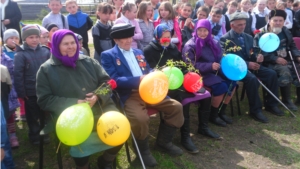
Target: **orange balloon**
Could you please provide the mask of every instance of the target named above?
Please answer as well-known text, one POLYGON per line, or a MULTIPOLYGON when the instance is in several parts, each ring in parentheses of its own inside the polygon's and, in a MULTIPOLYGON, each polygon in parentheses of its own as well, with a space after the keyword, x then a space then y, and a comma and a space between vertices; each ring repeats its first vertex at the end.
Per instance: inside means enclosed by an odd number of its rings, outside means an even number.
POLYGON ((166 96, 168 92, 168 88, 169 84, 167 76, 161 71, 154 71, 156 72, 152 72, 145 76, 142 80, 139 87, 139 93, 141 97, 143 100, 144 101, 149 104, 156 104, 162 101, 166 96))

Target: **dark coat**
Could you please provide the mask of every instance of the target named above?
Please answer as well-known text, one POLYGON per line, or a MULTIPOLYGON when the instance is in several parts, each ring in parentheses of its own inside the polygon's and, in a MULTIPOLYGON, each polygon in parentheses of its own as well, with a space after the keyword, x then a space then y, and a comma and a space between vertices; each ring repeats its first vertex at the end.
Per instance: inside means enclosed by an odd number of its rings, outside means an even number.
MULTIPOLYGON (((111 78, 115 80, 117 84, 117 88, 116 89, 119 94, 121 98, 122 103, 124 103, 128 99, 132 92, 132 90, 137 90, 139 89, 140 81, 140 76, 133 76, 128 64, 124 56, 118 47, 118 45, 115 45, 115 47, 111 49, 105 51, 101 53, 101 63, 106 72, 108 73, 111 78)), ((144 59, 143 52, 138 49, 132 49, 135 56, 136 56, 137 60, 138 63, 144 62, 144 59), (139 61, 138 56, 142 58, 139 61)), ((147 62, 145 68, 141 69, 143 75, 148 74, 150 70, 150 68, 147 62)))
POLYGON ((14 86, 18 95, 19 98, 23 98, 27 96, 36 96, 36 75, 40 67, 44 62, 50 58, 50 52, 49 48, 44 46, 38 45, 36 49, 34 50, 29 47, 25 42, 21 47, 17 45, 16 53, 14 59, 14 86))
MULTIPOLYGON (((216 76, 216 71, 212 70, 212 63, 215 62, 220 63, 220 61, 222 57, 222 52, 217 56, 214 57, 214 55, 210 47, 209 46, 205 46, 203 47, 201 52, 201 56, 196 56, 196 47, 194 38, 191 38, 185 45, 182 52, 183 58, 188 63, 187 58, 189 59, 196 69, 198 69, 203 78, 204 85, 206 86, 210 86, 221 82, 225 80, 220 76, 223 76, 221 71, 218 72, 218 76, 216 76)), ((220 51, 222 51, 220 46, 218 42, 216 40, 215 43, 220 49, 220 51)))
POLYGON ((293 20, 293 27, 292 32, 293 30, 293 36, 296 37, 300 37, 300 10, 296 11, 298 12, 295 12, 293 20))
MULTIPOLYGON (((293 37, 290 31, 284 26, 283 25, 282 31, 285 35, 287 39, 286 41, 287 43, 287 50, 290 50, 295 61, 297 61, 297 57, 300 57, 300 53, 296 46, 294 42, 293 37)), ((277 56, 277 50, 276 50, 272 52, 267 52, 261 51, 264 57, 264 63, 267 64, 276 64, 276 61, 279 56, 277 56)), ((254 39, 254 45, 255 47, 259 48, 258 42, 259 44, 259 39, 263 34, 268 32, 268 25, 266 25, 266 26, 260 29, 260 33, 256 34, 256 35, 254 39)), ((290 61, 291 60, 290 57, 285 57, 285 59, 290 61)))
MULTIPOLYGON (((20 24, 19 24, 22 18, 22 15, 17 3, 13 1, 9 0, 8 4, 5 9, 5 18, 3 19, 8 19, 10 20, 10 24, 6 25, 6 29, 14 29, 18 31, 19 33, 19 35, 21 35, 20 28, 20 24)), ((20 38, 21 40, 21 37, 20 38)))
MULTIPOLYGON (((77 104, 77 100, 85 100, 86 94, 95 91, 98 87, 107 82, 110 78, 105 71, 96 60, 84 55, 80 55, 76 63, 76 67, 74 69, 63 65, 60 60, 53 56, 43 64, 41 66, 37 74, 37 95, 38 99, 37 102, 41 109, 50 114, 45 118, 48 122, 46 127, 45 132, 54 130, 54 125, 57 119, 62 112, 67 108, 73 105, 77 104)), ((92 109, 94 114, 95 126, 99 117, 102 112, 100 109, 99 104, 101 105, 103 112, 112 111, 118 111, 114 105, 113 101, 110 98, 110 92, 105 95, 98 95, 99 105, 97 102, 92 109)))
POLYGON ((220 42, 223 52, 224 53, 232 53, 237 55, 243 58, 248 66, 249 62, 255 62, 256 60, 256 56, 258 49, 253 47, 253 37, 248 34, 244 33, 243 33, 245 44, 245 54, 243 54, 242 50, 236 51, 235 52, 233 51, 228 52, 228 49, 235 46, 241 46, 240 42, 234 34, 234 32, 231 28, 231 30, 221 37, 220 42), (230 41, 226 46, 226 40, 230 40, 230 41))
MULTIPOLYGON (((144 53, 145 57, 151 68, 155 68, 158 62, 159 62, 158 66, 161 67, 165 65, 166 65, 167 60, 180 61, 182 60, 181 53, 180 53, 175 45, 171 43, 169 47, 166 48, 164 52, 162 46, 156 42, 149 42, 151 43, 144 48, 144 53), (163 53, 162 59, 159 61, 160 58, 162 53, 163 53)), ((168 96, 180 102, 184 99, 194 97, 194 94, 187 92, 182 86, 178 89, 180 90, 169 90, 168 92, 168 96)), ((181 68, 182 71, 185 72, 185 69, 187 68, 181 68)))
POLYGON ((166 64, 167 60, 171 60, 178 61, 182 60, 181 55, 181 53, 180 53, 175 45, 171 43, 169 47, 166 48, 164 52, 162 46, 156 42, 150 42, 150 44, 145 47, 144 50, 144 54, 147 61, 151 68, 155 68, 157 64, 159 61, 159 64, 158 66, 161 67, 165 65, 166 64), (163 53, 163 57, 160 59, 162 53, 163 53))

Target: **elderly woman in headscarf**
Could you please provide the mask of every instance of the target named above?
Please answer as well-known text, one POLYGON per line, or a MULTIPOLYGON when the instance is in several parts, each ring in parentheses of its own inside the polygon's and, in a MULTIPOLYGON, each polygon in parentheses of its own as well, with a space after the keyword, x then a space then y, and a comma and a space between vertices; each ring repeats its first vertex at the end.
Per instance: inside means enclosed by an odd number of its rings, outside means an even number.
MULTIPOLYGON (((68 30, 63 29, 57 31, 53 34, 52 41, 51 57, 40 68, 37 75, 37 88, 38 104, 44 111, 50 113, 46 116, 47 124, 43 130, 43 132, 48 133, 53 130, 57 119, 62 112, 67 108, 78 103, 89 102, 89 104, 92 109, 96 126, 100 114, 109 111, 118 111, 110 97, 111 93, 103 94, 94 94, 94 91, 100 86, 110 80, 109 76, 107 74, 97 61, 87 56, 79 54, 79 46, 78 41, 74 33, 68 30)), ((103 155, 98 158, 97 163, 99 168, 110 167, 119 150, 120 150, 122 146, 112 147, 106 145, 99 139, 94 126, 93 130, 88 139, 79 145, 80 149, 76 146, 70 147, 70 153, 79 169, 84 169, 89 167, 89 156, 100 151, 104 151, 103 155)))
POLYGON ((183 58, 185 61, 189 60, 192 62, 196 69, 198 69, 203 77, 204 86, 211 92, 212 96, 210 119, 211 122, 217 125, 225 127, 227 123, 231 124, 233 120, 226 116, 225 111, 227 105, 230 101, 235 89, 236 82, 228 80, 221 71, 220 66, 220 62, 223 54, 220 45, 217 41, 212 38, 210 21, 203 19, 198 21, 193 33, 193 37, 186 43, 182 52, 183 54, 183 58), (221 103, 226 94, 228 93, 223 105, 221 103))
MULTIPOLYGON (((144 48, 144 53, 145 57, 151 68, 155 68, 156 66, 161 67, 166 65, 167 60, 180 61, 182 60, 181 54, 177 48, 175 44, 170 43, 171 35, 171 31, 166 24, 159 24, 154 31, 154 36, 155 40, 154 40, 148 45, 144 48)), ((193 99, 193 102, 199 102, 200 104, 198 111, 199 124, 198 133, 208 136, 212 138, 220 138, 219 135, 211 131, 208 127, 208 123, 210 103, 210 98, 207 98, 200 100, 202 98, 195 97, 195 94, 185 91, 183 87, 179 89, 175 90, 169 90, 168 94, 171 98, 175 99, 180 102, 188 98, 193 99)), ((192 141, 190 137, 190 117, 189 113, 190 107, 189 103, 183 106, 184 119, 184 123, 181 129, 181 144, 188 152, 193 153, 198 153, 199 151, 192 141)), ((183 69, 184 73, 186 68, 182 67, 182 71, 183 69)))

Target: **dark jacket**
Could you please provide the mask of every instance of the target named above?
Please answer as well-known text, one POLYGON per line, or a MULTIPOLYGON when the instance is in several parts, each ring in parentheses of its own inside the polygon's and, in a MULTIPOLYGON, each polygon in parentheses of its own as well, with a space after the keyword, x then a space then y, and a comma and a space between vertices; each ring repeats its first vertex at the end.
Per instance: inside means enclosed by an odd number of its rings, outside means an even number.
MULTIPOLYGON (((283 25, 282 31, 285 35, 286 39, 287 37, 286 43, 287 41, 287 51, 290 50, 295 61, 297 61, 297 59, 296 58, 300 56, 300 53, 296 46, 294 42, 293 37, 290 31, 284 26, 283 25)), ((267 52, 261 51, 261 53, 264 57, 264 63, 267 64, 276 64, 276 61, 279 56, 277 56, 277 50, 273 51, 275 52, 267 52)), ((264 34, 268 32, 268 25, 266 25, 266 26, 260 29, 260 33, 256 34, 255 38, 254 39, 254 47, 259 47, 258 42, 259 44, 259 38, 264 34)), ((291 60, 289 56, 288 56, 284 58, 287 60, 291 60)))
MULTIPOLYGON (((21 35, 20 28, 19 22, 21 21, 22 17, 22 15, 17 3, 13 1, 9 0, 9 1, 6 7, 5 8, 5 18, 3 19, 9 19, 11 24, 5 25, 6 29, 14 29, 18 31, 20 35, 21 35)), ((19 37, 21 40, 21 36, 19 37)), ((2 22, 1 23, 2 25, 2 22)))
POLYGON ((171 43, 169 47, 166 48, 164 52, 162 46, 156 42, 150 42, 150 44, 145 47, 144 50, 144 54, 147 61, 151 68, 155 68, 158 62, 159 62, 158 66, 161 67, 165 65, 166 65, 167 60, 179 61, 182 60, 181 55, 181 53, 180 53, 175 45, 171 43), (161 61, 160 58, 163 52, 163 55, 161 59, 161 61), (160 60, 160 62, 158 61, 160 60))
POLYGON ((29 47, 25 42, 22 46, 17 46, 16 55, 15 53, 14 62, 14 85, 19 98, 23 98, 27 96, 36 96, 36 75, 39 68, 50 56, 50 53, 49 48, 44 46, 38 45, 36 49, 34 50, 30 48, 29 47))
MULTIPOLYGON (((53 56, 43 64, 41 66, 37 74, 37 90, 38 104, 42 110, 43 110, 51 114, 45 117, 48 122, 45 130, 54 130, 54 125, 57 119, 62 112, 67 108, 73 105, 77 104, 77 100, 85 100, 86 94, 95 91, 98 87, 107 82, 110 78, 105 71, 96 60, 84 55, 80 55, 76 63, 76 67, 74 69, 69 67, 64 66, 57 58, 53 56)), ((95 103, 92 109, 94 114, 95 125, 96 125, 101 113, 109 111, 118 111, 110 97, 111 92, 104 95, 98 95, 99 103, 95 103), (99 105, 101 105, 102 109, 101 111, 99 105)))
POLYGON ((223 53, 232 53, 237 55, 243 58, 248 66, 249 62, 255 62, 256 60, 256 56, 258 49, 253 47, 253 37, 248 34, 244 33, 242 33, 244 38, 245 46, 245 52, 242 50, 231 51, 229 52, 228 49, 233 47, 236 46, 241 46, 240 42, 236 36, 235 35, 233 30, 231 28, 231 30, 221 37, 220 42, 223 52, 223 53), (226 40, 229 40, 227 44, 226 41, 226 40))
POLYGON ((76 14, 72 15, 73 14, 68 14, 67 16, 69 27, 69 29, 75 33, 80 34, 82 36, 83 40, 83 42, 88 42, 88 35, 87 31, 91 29, 93 25, 93 21, 91 19, 86 13, 81 13, 83 12, 79 11, 76 14))

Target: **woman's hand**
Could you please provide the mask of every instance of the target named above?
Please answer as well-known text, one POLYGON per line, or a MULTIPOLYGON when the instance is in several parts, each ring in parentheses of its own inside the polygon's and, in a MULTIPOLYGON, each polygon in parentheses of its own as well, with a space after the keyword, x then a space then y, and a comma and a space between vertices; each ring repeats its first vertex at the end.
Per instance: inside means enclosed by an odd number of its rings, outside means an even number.
POLYGON ((93 107, 95 103, 96 103, 98 99, 97 95, 96 95, 93 93, 88 93, 87 95, 86 93, 86 98, 85 99, 88 103, 89 101, 90 107, 93 107))
POLYGON ((215 62, 213 62, 212 67, 212 69, 216 71, 220 69, 220 64, 215 62))
POLYGON ((88 102, 91 108, 92 107, 93 107, 96 102, 97 102, 98 98, 94 93, 88 93, 87 95, 86 93, 86 97, 85 100, 78 100, 77 102, 78 104, 83 103, 84 103, 88 102))

